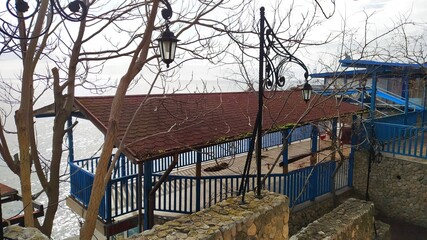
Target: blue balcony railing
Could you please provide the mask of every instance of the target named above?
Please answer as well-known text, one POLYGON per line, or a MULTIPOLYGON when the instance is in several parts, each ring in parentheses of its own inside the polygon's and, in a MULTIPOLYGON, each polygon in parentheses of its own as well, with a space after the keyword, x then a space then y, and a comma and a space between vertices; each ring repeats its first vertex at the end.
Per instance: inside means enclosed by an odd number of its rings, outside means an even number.
POLYGON ((420 127, 404 125, 387 123, 375 123, 374 126, 376 138, 378 139, 381 146, 382 151, 390 153, 399 155, 415 157, 420 158, 427 159, 427 149, 425 145, 425 141, 427 129, 426 127, 420 127))
MULTIPOLYGON (((235 196, 239 188, 241 179, 241 175, 213 176, 196 177, 192 176, 175 176, 169 175, 156 193, 156 202, 155 210, 185 213, 192 213, 208 207, 231 196, 235 196)), ((266 179, 265 188, 271 191, 289 196, 292 206, 307 201, 331 191, 331 176, 336 166, 334 162, 325 162, 313 167, 302 168, 286 174, 272 174, 266 179)), ((137 191, 139 187, 137 179, 137 166, 130 161, 122 154, 116 164, 112 177, 107 186, 105 194, 99 209, 99 215, 105 222, 110 222, 113 218, 137 211, 137 191)), ((100 157, 86 159, 70 162, 71 190, 71 195, 85 207, 88 205, 95 171, 100 157)), ((249 140, 247 138, 200 149, 203 162, 244 153, 248 151, 249 140)), ((352 166, 347 160, 336 176, 336 189, 351 185, 352 166)), ((159 181, 162 171, 166 170, 172 161, 171 156, 153 161, 153 182, 159 181)), ((282 136, 280 132, 273 132, 265 135, 263 139, 263 147, 270 147, 282 144, 282 136)), ((178 167, 192 165, 197 162, 197 151, 180 153, 178 167)), ((302 140, 310 137, 312 127, 308 125, 299 128, 291 134, 292 141, 302 140)), ((248 191, 253 190, 255 186, 255 176, 251 175, 249 178, 248 191)))
MULTIPOLYGON (((375 119, 373 123, 373 129, 374 133, 373 135, 378 142, 380 146, 381 151, 398 155, 427 159, 427 155, 426 140, 425 142, 427 128, 417 126, 423 113, 416 112, 405 114, 401 114, 388 117, 375 119)), ((371 127, 367 128, 371 130, 371 127)))
MULTIPOLYGON (((227 198, 237 194, 242 179, 240 175, 210 176, 197 177, 191 176, 176 176, 170 175, 161 186, 156 193, 156 199, 155 210, 182 213, 192 213, 208 207, 227 198)), ((291 206, 306 202, 331 191, 331 177, 336 166, 336 162, 325 162, 312 167, 308 167, 289 172, 288 174, 272 174, 267 177, 265 184, 265 188, 270 191, 287 195, 290 198, 291 206)), ((129 175, 111 179, 107 187, 105 195, 99 210, 99 216, 107 222, 116 217, 129 213, 137 211, 137 204, 136 199, 138 187, 137 178, 137 174, 129 175)), ((91 188, 93 181, 93 174, 81 168, 74 163, 70 163, 72 176, 71 179, 72 186, 71 191, 71 195, 86 207, 89 201, 91 188)), ((349 185, 349 175, 352 165, 347 159, 336 175, 336 189, 340 189, 349 185)), ((249 175, 248 191, 254 190, 256 179, 256 175, 249 175)), ((157 174, 153 176, 153 182, 158 181, 162 174, 157 174)))

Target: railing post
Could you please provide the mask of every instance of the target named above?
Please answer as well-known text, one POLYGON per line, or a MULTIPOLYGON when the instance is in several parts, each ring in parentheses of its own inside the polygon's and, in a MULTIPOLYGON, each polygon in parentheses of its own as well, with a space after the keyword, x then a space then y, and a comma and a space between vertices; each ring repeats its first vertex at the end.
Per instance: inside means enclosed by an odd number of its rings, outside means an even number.
POLYGON ((111 188, 112 184, 111 183, 111 178, 110 180, 107 184, 106 191, 104 198, 106 202, 105 203, 105 209, 103 210, 106 214, 105 216, 105 220, 107 223, 111 222, 112 211, 111 204, 111 188))
POLYGON ((196 210, 197 212, 200 211, 201 205, 201 171, 202 153, 202 149, 199 149, 198 148, 196 158, 197 156, 196 171, 196 210))
POLYGON ((312 171, 310 176, 309 177, 310 200, 313 201, 314 201, 317 196, 318 180, 318 166, 314 165, 313 167, 312 165, 312 171))
POLYGON ((143 198, 144 206, 144 230, 147 230, 152 228, 153 224, 153 219, 150 217, 154 215, 154 209, 150 209, 150 194, 152 187, 152 161, 145 161, 144 164, 144 177, 143 175, 144 181, 144 200, 143 198))
POLYGON ((288 157, 289 151, 289 142, 287 137, 289 134, 289 129, 281 130, 283 142, 283 146, 282 157, 283 157, 282 164, 283 173, 285 174, 289 172, 289 165, 288 167, 289 161, 289 155, 288 157))
POLYGON ((138 217, 138 232, 141 233, 142 231, 142 226, 143 224, 141 220, 142 210, 142 199, 143 191, 142 187, 143 171, 143 164, 139 162, 138 167, 137 188, 137 199, 138 217))
MULTIPOLYGON (((332 133, 331 139, 332 137, 332 142, 333 146, 338 147, 338 143, 337 128, 337 118, 333 118, 332 123, 332 130, 331 135, 332 133)), ((336 153, 337 149, 332 149, 332 151, 333 151, 331 156, 331 160, 334 161, 336 160, 336 153)))
POLYGON ((317 163, 317 159, 318 143, 318 130, 316 126, 314 126, 312 127, 311 138, 311 152, 310 161, 310 165, 313 166, 317 163))
POLYGON ((126 158, 124 154, 122 153, 120 154, 121 166, 121 176, 119 177, 123 177, 127 176, 126 171, 126 158))
POLYGON ((69 151, 68 154, 68 158, 69 162, 73 162, 74 160, 74 151, 73 140, 72 117, 70 116, 67 121, 67 125, 68 131, 67 130, 68 146, 69 151))
POLYGON ((402 81, 404 85, 404 90, 403 88, 405 100, 404 113, 404 120, 403 124, 406 125, 408 124, 408 120, 409 102, 409 83, 408 72, 407 68, 404 68, 404 75, 402 81))

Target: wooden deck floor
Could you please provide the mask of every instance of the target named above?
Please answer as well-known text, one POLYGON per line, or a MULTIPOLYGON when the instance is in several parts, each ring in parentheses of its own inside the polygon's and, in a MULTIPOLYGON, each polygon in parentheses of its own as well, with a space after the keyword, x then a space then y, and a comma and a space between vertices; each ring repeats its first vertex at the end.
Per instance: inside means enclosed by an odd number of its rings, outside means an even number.
MULTIPOLYGON (((210 176, 233 175, 241 175, 245 165, 247 153, 238 155, 234 158, 229 158, 219 159, 216 161, 211 161, 202 163, 202 176, 210 176), (230 166, 224 170, 210 172, 205 170, 206 168, 215 166, 218 163, 226 163, 230 166)), ((277 157, 281 151, 281 147, 273 147, 262 151, 262 173, 267 173, 273 165, 277 157)), ((311 143, 310 141, 302 141, 300 142, 296 142, 289 145, 289 159, 301 156, 310 154, 311 143)), ((175 168, 171 173, 171 175, 189 176, 196 176, 196 169, 195 165, 185 167, 175 168)), ((293 162, 289 164, 289 171, 309 166, 310 164, 310 157, 306 156, 297 161, 293 162)), ((317 161, 323 161, 326 159, 330 159, 331 150, 325 150, 317 153, 317 161)), ((331 141, 319 141, 318 149, 323 149, 331 145, 331 141)), ((250 174, 256 174, 256 164, 254 158, 251 167, 250 174)), ((278 165, 274 168, 272 173, 283 173, 282 168, 278 165)), ((345 145, 344 150, 345 155, 349 155, 349 147, 345 145)), ((278 163, 282 161, 282 157, 280 157, 278 163)))

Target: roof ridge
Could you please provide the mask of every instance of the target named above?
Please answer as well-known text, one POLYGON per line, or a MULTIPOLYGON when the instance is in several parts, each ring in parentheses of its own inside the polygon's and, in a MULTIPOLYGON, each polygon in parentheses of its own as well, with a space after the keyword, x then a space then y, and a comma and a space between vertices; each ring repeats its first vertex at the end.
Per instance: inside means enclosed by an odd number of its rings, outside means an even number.
MULTIPOLYGON (((227 95, 246 94, 255 93, 259 91, 234 91, 232 92, 217 92, 197 93, 176 93, 156 94, 134 94, 126 95, 125 98, 132 98, 137 97, 135 98, 150 96, 156 97, 163 96, 174 96, 178 95, 182 96, 189 95, 193 96, 198 95, 227 95)), ((89 95, 87 96, 76 96, 74 97, 78 99, 87 98, 114 98, 114 95, 89 95)), ((294 89, 289 89, 285 90, 279 90, 276 92, 292 92, 296 90, 294 89)), ((268 92, 270 91, 266 91, 264 92, 268 92)))

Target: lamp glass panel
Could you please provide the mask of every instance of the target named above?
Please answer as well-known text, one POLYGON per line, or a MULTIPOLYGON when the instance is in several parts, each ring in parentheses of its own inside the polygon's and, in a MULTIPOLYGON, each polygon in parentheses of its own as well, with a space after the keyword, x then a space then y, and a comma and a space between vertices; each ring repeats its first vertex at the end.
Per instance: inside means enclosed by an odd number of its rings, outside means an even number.
POLYGON ((170 58, 172 60, 175 58, 177 43, 176 41, 171 41, 171 45, 170 58))
POLYGON ((171 58, 171 43, 173 42, 169 41, 162 41, 162 50, 163 56, 162 54, 162 59, 166 60, 170 60, 171 58))
POLYGON ((311 99, 311 95, 312 91, 311 89, 303 89, 302 92, 303 97, 304 101, 307 101, 311 99))

